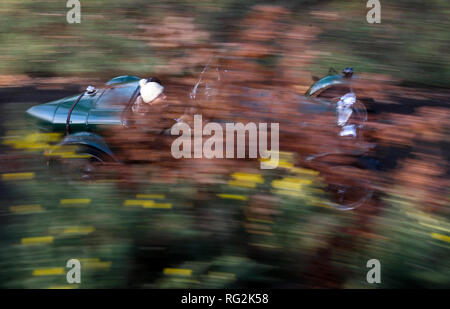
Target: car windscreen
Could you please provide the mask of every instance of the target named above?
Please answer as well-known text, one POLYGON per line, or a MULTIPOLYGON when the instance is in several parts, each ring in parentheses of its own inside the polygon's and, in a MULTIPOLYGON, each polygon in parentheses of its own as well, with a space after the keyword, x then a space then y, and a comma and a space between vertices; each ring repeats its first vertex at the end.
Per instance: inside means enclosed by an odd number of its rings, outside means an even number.
POLYGON ((96 103, 96 108, 124 108, 129 101, 133 93, 136 88, 136 84, 134 83, 123 85, 119 85, 111 88, 107 88, 101 96, 96 103))

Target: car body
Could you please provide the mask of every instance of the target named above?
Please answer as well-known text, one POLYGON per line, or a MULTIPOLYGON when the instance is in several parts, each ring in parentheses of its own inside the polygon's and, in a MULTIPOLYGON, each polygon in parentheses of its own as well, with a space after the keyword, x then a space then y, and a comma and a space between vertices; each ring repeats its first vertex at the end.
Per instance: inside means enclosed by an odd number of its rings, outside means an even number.
POLYGON ((98 89, 91 87, 83 93, 47 103, 34 106, 27 110, 27 115, 33 119, 40 130, 50 132, 60 132, 66 135, 62 143, 65 144, 74 144, 87 145, 105 153, 110 159, 115 159, 112 152, 103 140, 97 133, 105 126, 118 125, 123 125, 124 118, 124 114, 132 99, 137 94, 139 77, 133 76, 119 76, 108 81, 104 88, 98 89))

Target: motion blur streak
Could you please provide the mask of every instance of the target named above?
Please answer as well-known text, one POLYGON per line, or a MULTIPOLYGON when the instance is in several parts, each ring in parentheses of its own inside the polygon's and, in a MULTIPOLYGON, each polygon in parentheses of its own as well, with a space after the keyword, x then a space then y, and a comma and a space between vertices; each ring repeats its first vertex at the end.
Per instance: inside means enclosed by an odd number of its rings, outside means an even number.
MULTIPOLYGON (((367 24, 366 0, 332 1, 307 0, 287 1, 232 0, 176 1, 111 0, 81 1, 81 23, 68 24, 63 0, 1 0, 0 19, 0 288, 450 288, 449 121, 450 117, 449 5, 447 0, 411 1, 382 1, 381 24, 367 24), (262 170, 259 163, 265 159, 172 158, 170 148, 175 136, 154 133, 169 129, 176 118, 200 114, 205 123, 279 123, 279 164, 275 169, 262 170), (84 98, 93 99, 103 95, 101 88, 120 89, 120 84, 104 85, 113 78, 124 74, 141 78, 159 77, 164 86, 165 106, 153 106, 149 115, 118 118, 114 129, 112 116, 130 99, 111 94, 112 110, 99 106, 90 110, 74 109, 68 122, 66 109, 91 85, 84 98), (115 157, 109 160, 88 148, 66 142, 66 124, 85 132, 90 116, 104 121, 89 129, 101 136, 115 157), (352 67, 354 71, 350 88, 340 83, 307 97, 303 96, 320 77, 333 84, 346 79, 341 70, 352 67), (81 261, 81 284, 67 285, 66 264, 71 258, 81 261), (381 283, 366 283, 367 260, 381 261, 381 283), (339 99, 348 93, 353 114, 339 99), (57 119, 62 130, 47 126, 57 119)), ((193 128, 191 117, 184 120, 193 128)))

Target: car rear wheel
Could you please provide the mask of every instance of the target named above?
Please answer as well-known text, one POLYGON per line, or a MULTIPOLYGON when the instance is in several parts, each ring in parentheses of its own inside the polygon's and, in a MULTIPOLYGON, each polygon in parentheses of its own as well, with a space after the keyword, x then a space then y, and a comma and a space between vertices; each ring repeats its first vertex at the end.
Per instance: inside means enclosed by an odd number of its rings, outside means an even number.
POLYGON ((342 210, 350 210, 355 209, 365 204, 371 199, 374 192, 370 187, 368 183, 360 180, 350 179, 342 179, 336 183, 329 183, 325 190, 331 198, 329 205, 337 209, 342 210))
POLYGON ((320 171, 320 174, 323 178, 326 185, 323 189, 329 197, 328 205, 339 210, 351 210, 362 206, 371 200, 374 192, 370 177, 373 169, 371 167, 361 163, 361 161, 356 158, 349 157, 344 154, 334 154, 330 153, 322 156, 316 156, 311 162, 311 167, 320 171))

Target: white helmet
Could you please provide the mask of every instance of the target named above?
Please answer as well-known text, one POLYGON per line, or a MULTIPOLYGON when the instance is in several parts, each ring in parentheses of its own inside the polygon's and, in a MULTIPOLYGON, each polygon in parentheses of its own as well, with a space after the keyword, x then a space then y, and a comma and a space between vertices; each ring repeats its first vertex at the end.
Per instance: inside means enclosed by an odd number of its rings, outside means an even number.
POLYGON ((159 83, 154 81, 147 82, 149 81, 146 79, 142 79, 139 81, 140 89, 140 94, 142 98, 145 103, 149 103, 151 102, 159 96, 164 91, 164 87, 159 83))

